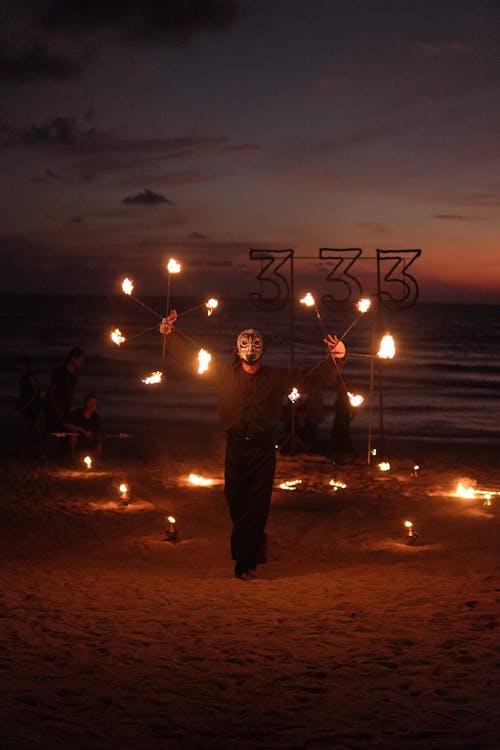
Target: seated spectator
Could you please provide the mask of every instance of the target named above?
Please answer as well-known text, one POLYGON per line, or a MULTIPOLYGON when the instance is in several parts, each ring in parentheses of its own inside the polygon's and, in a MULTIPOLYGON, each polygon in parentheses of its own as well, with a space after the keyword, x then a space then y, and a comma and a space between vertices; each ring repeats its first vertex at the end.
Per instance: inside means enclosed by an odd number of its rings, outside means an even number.
POLYGON ((75 459, 77 454, 86 453, 90 453, 94 457, 100 457, 102 453, 103 439, 103 435, 101 419, 96 411, 97 399, 94 394, 87 394, 84 399, 84 406, 75 410, 70 414, 70 419, 65 425, 65 429, 70 433, 68 437, 71 458, 75 459))

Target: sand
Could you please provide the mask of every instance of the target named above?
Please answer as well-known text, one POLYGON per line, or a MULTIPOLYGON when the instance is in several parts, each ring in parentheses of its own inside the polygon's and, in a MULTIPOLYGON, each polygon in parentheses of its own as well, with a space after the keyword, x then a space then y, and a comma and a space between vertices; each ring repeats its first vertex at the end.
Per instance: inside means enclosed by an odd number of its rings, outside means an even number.
POLYGON ((5 750, 96 748, 209 748, 327 750, 359 749, 486 750, 500 747, 498 692, 500 677, 499 605, 500 598, 499 497, 487 511, 481 498, 461 499, 451 495, 460 477, 474 479, 478 488, 500 488, 496 450, 461 444, 388 445, 391 470, 384 474, 360 456, 340 466, 320 456, 280 457, 268 528, 269 558, 252 583, 234 579, 229 554, 229 522, 222 491, 223 440, 218 432, 198 433, 170 425, 161 436, 137 436, 125 445, 108 445, 106 458, 90 473, 48 459, 30 463, 4 458, 1 463, 0 508, 3 542, 0 603, 1 747, 5 750), (180 541, 175 545, 164 541, 167 515, 174 514, 180 541), (407 544, 403 521, 410 518, 419 534, 417 546, 407 544), (195 487, 186 480, 191 471, 215 481, 211 487, 195 487), (117 486, 123 480, 131 486, 128 504, 120 498, 117 486), (302 479, 294 491, 279 490, 280 481, 302 479), (336 490, 328 484, 331 478, 348 486, 336 490), (417 476, 412 476, 415 460, 422 466, 417 476))

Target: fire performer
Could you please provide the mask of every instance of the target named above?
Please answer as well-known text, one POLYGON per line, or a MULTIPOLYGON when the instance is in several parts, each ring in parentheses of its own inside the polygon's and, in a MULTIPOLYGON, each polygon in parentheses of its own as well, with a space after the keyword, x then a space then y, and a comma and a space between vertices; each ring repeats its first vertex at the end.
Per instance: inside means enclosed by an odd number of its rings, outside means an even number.
MULTIPOLYGON (((271 368, 262 364, 261 359, 264 352, 263 336, 256 330, 248 327, 237 336, 235 357, 232 363, 223 363, 212 358, 204 377, 218 388, 220 422, 227 435, 225 462, 225 496, 233 526, 231 536, 231 555, 235 562, 234 573, 237 578, 245 581, 254 578, 257 564, 266 561, 265 528, 269 512, 276 462, 274 431, 281 419, 283 399, 293 385, 307 390, 331 388, 337 381, 340 365, 345 356, 345 345, 329 333, 324 340, 330 354, 307 371, 290 368, 271 368)), ((167 352, 189 372, 195 372, 196 354, 193 348, 173 326, 177 318, 177 311, 172 311, 161 323, 160 332, 169 336, 167 352)))

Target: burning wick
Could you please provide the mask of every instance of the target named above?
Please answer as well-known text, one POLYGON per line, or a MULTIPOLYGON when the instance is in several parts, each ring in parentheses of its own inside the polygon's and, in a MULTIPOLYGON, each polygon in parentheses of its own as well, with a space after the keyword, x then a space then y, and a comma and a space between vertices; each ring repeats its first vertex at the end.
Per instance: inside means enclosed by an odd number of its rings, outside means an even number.
POLYGON ((314 307, 315 314, 322 329, 325 338, 327 337, 327 333, 325 328, 323 322, 322 318, 317 306, 314 296, 309 292, 307 292, 304 297, 300 299, 300 303, 305 305, 307 307, 314 307))
POLYGON ((127 484, 122 482, 119 486, 120 498, 125 501, 129 499, 129 489, 127 484))
POLYGON ((176 521, 175 517, 171 516, 167 516, 166 519, 168 525, 165 532, 165 537, 164 541, 170 542, 174 544, 178 542, 178 534, 176 526, 176 521))
POLYGON ((125 294, 129 296, 132 294, 134 287, 133 281, 127 277, 123 280, 122 285, 122 290, 125 294))
POLYGON ((394 358, 396 352, 394 338, 387 332, 383 337, 380 344, 379 349, 376 356, 381 359, 390 359, 394 358))
POLYGON ((156 384, 162 382, 162 380, 163 376, 161 371, 154 371, 147 377, 143 379, 141 379, 141 382, 148 385, 152 384, 156 384))
POLYGON ((126 339, 118 328, 116 328, 111 332, 110 336, 111 340, 118 346, 119 346, 126 341, 126 339))
POLYGON ((356 307, 359 313, 359 314, 355 319, 342 334, 339 340, 343 340, 347 335, 354 327, 358 322, 362 316, 364 314, 368 311, 371 306, 371 300, 367 298, 360 298, 356 304, 356 307))
POLYGON ((181 272, 181 264, 177 262, 174 258, 170 258, 168 263, 167 266, 167 271, 171 274, 176 274, 181 272))
POLYGON ((219 303, 217 299, 213 298, 209 298, 205 304, 205 309, 206 307, 208 317, 210 317, 216 309, 218 307, 219 303))
POLYGON ((391 466, 389 462, 385 461, 384 462, 380 462, 378 465, 378 467, 381 472, 385 472, 390 470, 391 468, 391 466))
POLYGON ((312 307, 316 305, 315 299, 313 295, 309 292, 307 292, 304 297, 300 299, 300 303, 303 304, 308 307, 312 307))
POLYGON ((92 458, 88 455, 84 457, 83 462, 85 464, 87 471, 90 471, 92 467, 92 458))
POLYGON ((197 373, 202 374, 206 372, 209 368, 209 364, 212 358, 211 354, 202 348, 198 353, 198 368, 197 373))
POLYGON ((404 525, 406 529, 406 537, 408 546, 417 544, 418 534, 414 528, 413 523, 408 520, 404 521, 404 525))
POLYGON ((292 404, 296 403, 299 399, 300 401, 301 395, 299 391, 298 391, 296 387, 293 387, 291 392, 288 394, 288 398, 292 404))
POLYGON ((362 395, 358 394, 354 394, 350 392, 347 393, 349 399, 350 405, 354 408, 358 407, 359 406, 364 402, 364 398, 362 395))
POLYGON ((360 298, 357 303, 356 306, 359 312, 362 314, 366 313, 370 308, 371 306, 371 300, 368 298, 360 298))

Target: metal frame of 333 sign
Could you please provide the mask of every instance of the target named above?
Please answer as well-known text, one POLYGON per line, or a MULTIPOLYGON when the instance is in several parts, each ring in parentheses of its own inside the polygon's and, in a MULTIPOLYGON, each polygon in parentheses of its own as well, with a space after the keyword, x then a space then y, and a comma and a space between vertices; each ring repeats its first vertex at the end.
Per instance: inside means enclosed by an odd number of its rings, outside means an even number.
MULTIPOLYGON (((418 282, 413 274, 409 272, 412 265, 421 254, 422 249, 401 249, 395 250, 377 249, 375 256, 363 256, 362 248, 320 248, 318 259, 332 264, 325 280, 329 285, 329 292, 321 296, 321 301, 326 308, 336 310, 348 306, 364 293, 362 282, 356 274, 356 267, 365 260, 376 261, 377 285, 375 295, 382 306, 389 310, 403 310, 412 307, 417 301, 419 294, 418 282)), ((260 284, 260 291, 249 293, 250 300, 254 306, 262 310, 276 311, 284 308, 294 297, 294 260, 314 260, 313 256, 297 256, 293 249, 274 250, 251 248, 249 254, 250 259, 260 261, 261 267, 256 277, 260 284)), ((374 292, 366 293, 373 296, 374 292)))

